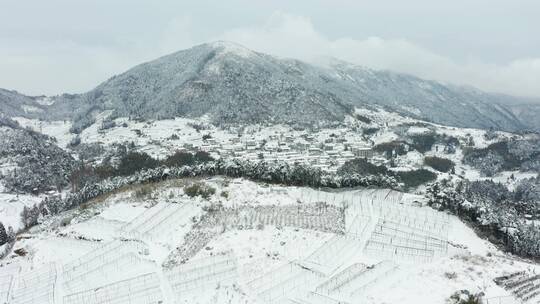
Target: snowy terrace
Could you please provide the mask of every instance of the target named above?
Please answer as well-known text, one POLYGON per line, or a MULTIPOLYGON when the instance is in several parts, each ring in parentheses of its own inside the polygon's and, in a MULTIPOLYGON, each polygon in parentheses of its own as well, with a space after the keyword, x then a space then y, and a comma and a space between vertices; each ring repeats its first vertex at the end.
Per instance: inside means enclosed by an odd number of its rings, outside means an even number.
POLYGON ((216 194, 208 200, 187 197, 179 184, 170 181, 155 189, 152 195, 142 200, 129 193, 118 193, 81 211, 80 216, 70 213, 71 223, 64 227, 37 227, 25 234, 15 248, 25 248, 27 255, 8 258, 0 276, 0 295, 10 303, 360 303, 417 303, 417 297, 422 297, 432 303, 442 303, 453 291, 464 288, 477 288, 478 279, 484 282, 483 290, 491 297, 507 297, 511 293, 493 282, 492 278, 525 269, 526 263, 511 260, 499 252, 487 258, 480 255, 497 251, 453 217, 422 206, 417 196, 388 190, 362 190, 331 192, 300 187, 266 186, 239 179, 213 178, 205 182, 216 188, 216 194), (212 204, 222 203, 222 209, 212 209, 212 204), (445 273, 455 273, 455 279, 447 279, 445 273), (380 292, 390 287, 397 291, 392 293, 380 292))

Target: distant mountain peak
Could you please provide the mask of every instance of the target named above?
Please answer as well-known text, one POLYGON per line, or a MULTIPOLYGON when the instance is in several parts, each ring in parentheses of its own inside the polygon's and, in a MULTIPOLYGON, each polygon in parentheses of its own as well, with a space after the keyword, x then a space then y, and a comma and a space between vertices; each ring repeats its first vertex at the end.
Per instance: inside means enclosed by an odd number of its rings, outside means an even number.
POLYGON ((310 62, 313 64, 323 67, 327 68, 342 67, 347 67, 368 70, 373 70, 369 68, 368 67, 352 63, 335 57, 329 56, 317 56, 310 62))
POLYGON ((242 45, 235 42, 220 40, 217 41, 211 42, 207 44, 205 45, 207 45, 223 54, 233 54, 241 57, 248 58, 254 55, 256 53, 242 45))

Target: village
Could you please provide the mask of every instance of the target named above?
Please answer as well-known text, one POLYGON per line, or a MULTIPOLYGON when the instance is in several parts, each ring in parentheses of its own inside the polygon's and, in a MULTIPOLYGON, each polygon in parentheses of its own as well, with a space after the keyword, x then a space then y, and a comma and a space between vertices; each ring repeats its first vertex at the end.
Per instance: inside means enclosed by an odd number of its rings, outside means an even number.
POLYGON ((186 143, 181 146, 188 151, 195 151, 200 150, 205 151, 216 157, 250 160, 264 160, 268 162, 285 162, 289 164, 304 164, 330 172, 334 172, 347 161, 356 158, 364 158, 371 159, 375 157, 372 147, 374 142, 354 140, 350 130, 324 130, 327 132, 312 133, 305 131, 298 132, 294 136, 289 133, 275 131, 269 134, 241 134, 236 137, 230 137, 224 140, 212 137, 208 138, 204 136, 200 144, 186 143))

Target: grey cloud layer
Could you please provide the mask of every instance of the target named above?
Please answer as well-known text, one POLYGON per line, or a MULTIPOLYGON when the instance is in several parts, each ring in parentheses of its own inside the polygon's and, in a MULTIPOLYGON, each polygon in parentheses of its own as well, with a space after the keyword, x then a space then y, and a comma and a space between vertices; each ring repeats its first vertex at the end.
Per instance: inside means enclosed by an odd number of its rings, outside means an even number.
POLYGON ((540 96, 540 40, 536 37, 540 22, 535 16, 540 12, 540 4, 536 1, 465 0, 446 2, 421 0, 405 1, 284 1, 249 1, 235 0, 224 2, 197 1, 189 3, 169 0, 157 2, 134 0, 84 2, 63 0, 14 2, 0 0, 0 87, 11 88, 30 94, 57 94, 63 92, 79 92, 89 90, 100 82, 139 63, 195 44, 218 39, 232 40, 259 51, 311 61, 321 56, 331 56, 373 68, 394 70, 441 81, 475 86, 485 90, 528 96, 540 96))

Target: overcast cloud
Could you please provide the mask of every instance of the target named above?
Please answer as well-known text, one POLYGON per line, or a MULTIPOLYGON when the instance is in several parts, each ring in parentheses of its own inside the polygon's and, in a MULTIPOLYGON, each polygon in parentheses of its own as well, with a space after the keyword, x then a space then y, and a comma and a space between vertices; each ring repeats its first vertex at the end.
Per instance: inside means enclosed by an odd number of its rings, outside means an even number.
POLYGON ((475 86, 484 90, 524 96, 540 96, 540 41, 538 37, 540 25, 540 1, 467 0, 449 1, 416 0, 404 1, 286 1, 252 1, 234 0, 215 3, 208 1, 187 2, 179 1, 106 0, 82 1, 60 0, 38 1, 0 1, 0 87, 18 90, 27 94, 58 94, 64 92, 85 92, 110 77, 142 62, 201 43, 217 40, 235 41, 252 49, 280 56, 312 61, 323 56, 330 56, 376 69, 386 69, 450 83, 475 86))

